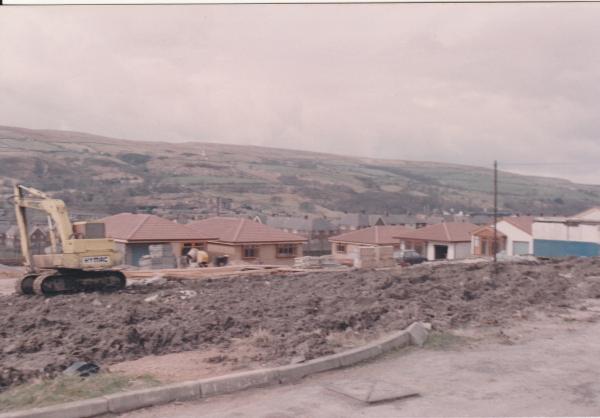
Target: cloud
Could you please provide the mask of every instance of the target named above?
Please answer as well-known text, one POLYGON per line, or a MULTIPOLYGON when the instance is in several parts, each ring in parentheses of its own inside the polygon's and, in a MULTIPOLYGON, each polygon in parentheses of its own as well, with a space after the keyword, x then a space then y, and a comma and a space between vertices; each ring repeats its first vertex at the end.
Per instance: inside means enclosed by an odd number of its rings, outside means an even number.
POLYGON ((598 134, 600 130, 600 42, 600 4, 444 4, 178 6, 32 7, 7 8, 0 11, 0 123, 34 128, 72 129, 131 139, 214 142, 263 145, 383 158, 427 160, 490 166, 494 158, 506 167, 526 173, 563 176, 578 181, 600 183, 598 134))

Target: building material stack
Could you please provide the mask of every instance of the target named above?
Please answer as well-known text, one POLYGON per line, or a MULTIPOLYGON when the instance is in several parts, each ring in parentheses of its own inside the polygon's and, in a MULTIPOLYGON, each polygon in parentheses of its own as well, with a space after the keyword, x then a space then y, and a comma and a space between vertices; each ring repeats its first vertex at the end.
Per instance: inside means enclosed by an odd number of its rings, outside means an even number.
POLYGON ((354 260, 354 267, 367 269, 368 268, 373 268, 377 267, 377 262, 376 247, 371 247, 365 246, 363 247, 356 247, 356 248, 352 255, 354 260))
POLYGON ((392 267, 396 265, 396 262, 393 257, 394 251, 393 246, 380 246, 376 247, 376 251, 377 267, 392 267))
POLYGON ((393 255, 394 250, 392 246, 362 246, 356 248, 351 255, 354 261, 354 267, 360 268, 392 267, 396 265, 393 255))
POLYGON ((294 259, 294 268, 303 269, 335 268, 341 267, 340 263, 333 259, 332 255, 324 255, 322 256, 310 256, 298 257, 294 259))
POLYGON ((296 268, 302 269, 321 268, 321 266, 320 257, 306 256, 302 257, 297 257, 294 259, 294 263, 293 267, 296 268))
POLYGON ((170 244, 149 245, 149 254, 140 258, 139 264, 141 268, 158 269, 176 268, 176 258, 173 254, 173 250, 170 244))

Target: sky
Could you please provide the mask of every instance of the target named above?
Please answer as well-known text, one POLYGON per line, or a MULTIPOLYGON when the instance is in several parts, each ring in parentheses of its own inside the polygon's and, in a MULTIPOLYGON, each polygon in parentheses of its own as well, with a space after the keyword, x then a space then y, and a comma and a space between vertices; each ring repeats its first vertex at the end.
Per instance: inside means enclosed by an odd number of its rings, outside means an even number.
POLYGON ((121 138, 156 141, 195 141, 279 147, 366 157, 447 162, 491 167, 496 158, 501 169, 523 173, 561 177, 580 182, 600 184, 600 57, 600 3, 524 4, 435 4, 104 6, 1 7, 0 15, 0 125, 73 130, 121 138))

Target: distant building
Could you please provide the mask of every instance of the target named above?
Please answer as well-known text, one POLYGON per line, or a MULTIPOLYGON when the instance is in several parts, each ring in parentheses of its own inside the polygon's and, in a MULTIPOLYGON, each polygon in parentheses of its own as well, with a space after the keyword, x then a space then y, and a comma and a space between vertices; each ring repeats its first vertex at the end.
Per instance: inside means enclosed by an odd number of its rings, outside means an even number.
POLYGON ((101 219, 105 223, 106 236, 115 240, 118 249, 123 255, 124 264, 138 266, 142 257, 150 254, 149 246, 159 244, 171 244, 174 257, 178 257, 184 255, 188 248, 194 247, 202 249, 206 247, 207 240, 216 238, 199 230, 190 228, 186 225, 179 224, 155 215, 147 214, 140 214, 122 213, 101 219))
POLYGON ((594 207, 571 217, 541 217, 535 218, 532 226, 533 240, 533 249, 534 255, 547 257, 558 256, 600 256, 600 207, 594 207))
POLYGON ((10 227, 11 226, 7 223, 0 223, 0 246, 5 246, 6 240, 6 232, 10 227))
POLYGON ((427 221, 424 219, 420 219, 416 216, 403 214, 390 214, 386 215, 369 215, 369 222, 371 226, 377 225, 400 226, 404 226, 414 228, 418 228, 423 227, 427 225, 427 221))
POLYGON ((323 218, 295 217, 287 217, 273 216, 265 219, 264 223, 275 228, 283 230, 283 231, 300 235, 304 237, 308 240, 304 245, 304 255, 322 255, 330 253, 330 246, 328 238, 338 233, 340 229, 330 221, 323 218))
POLYGON ((415 231, 414 230, 401 226, 376 225, 370 227, 348 232, 338 235, 330 237, 331 249, 332 256, 336 259, 341 260, 346 260, 351 259, 356 252, 358 247, 371 246, 392 246, 398 251, 401 247, 401 241, 395 236, 404 235, 415 231))
MULTIPOLYGON (((498 253, 505 252, 507 256, 533 254, 533 240, 532 227, 534 218, 529 216, 521 216, 519 217, 509 217, 501 219, 497 225, 497 234, 498 253)), ((472 254, 476 256, 493 256, 494 228, 493 224, 481 227, 472 233, 472 254)))
POLYGON ((261 264, 290 265, 294 263, 294 258, 303 256, 303 244, 308 240, 300 235, 291 233, 245 218, 221 217, 215 217, 192 222, 186 225, 204 234, 217 237, 208 241, 206 250, 211 258, 215 256, 228 255, 230 262, 246 264, 261 264))
POLYGON ((335 221, 335 223, 339 228, 340 232, 345 232, 352 231, 364 228, 371 226, 370 222, 369 215, 362 213, 350 213, 348 214, 344 214, 340 219, 335 221))
MULTIPOLYGON (((37 255, 44 254, 45 250, 50 244, 50 238, 46 228, 37 225, 28 228, 29 238, 31 253, 37 255)), ((20 234, 18 226, 14 225, 7 228, 4 232, 4 245, 9 248, 20 251, 20 234)))
POLYGON ((432 225, 414 230, 407 230, 402 233, 395 236, 400 242, 401 249, 412 249, 418 252, 429 260, 460 259, 469 257, 471 254, 471 233, 479 228, 476 225, 465 222, 451 222, 432 225))

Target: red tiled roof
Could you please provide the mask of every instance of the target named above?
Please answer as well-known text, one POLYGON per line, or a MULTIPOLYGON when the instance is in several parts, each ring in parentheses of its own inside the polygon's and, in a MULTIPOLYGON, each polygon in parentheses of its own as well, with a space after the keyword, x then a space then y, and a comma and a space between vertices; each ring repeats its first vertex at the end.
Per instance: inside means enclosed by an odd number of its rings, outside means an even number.
POLYGON ((532 234, 532 225, 535 217, 529 216, 520 216, 518 217, 506 217, 502 219, 507 222, 520 229, 530 235, 532 234))
POLYGON ((279 242, 305 242, 307 239, 299 235, 283 231, 279 229, 244 218, 218 217, 214 217, 208 219, 196 221, 186 224, 191 228, 209 234, 217 238, 216 240, 231 243, 256 243, 279 242))
MULTIPOLYGON (((494 229, 493 225, 484 225, 486 226, 482 226, 475 230, 471 232, 471 235, 475 235, 483 237, 487 237, 495 235, 494 234, 494 229)), ((506 235, 499 230, 498 230, 496 235, 499 237, 506 237, 506 235)))
POLYGON ((471 241, 471 233, 479 228, 479 226, 465 222, 447 222, 428 226, 413 230, 409 230, 409 233, 403 235, 399 234, 395 237, 402 238, 409 238, 427 241, 452 242, 466 242, 471 241))
POLYGON ((201 230, 193 229, 185 225, 179 224, 155 215, 145 214, 122 213, 101 219, 104 222, 106 230, 106 236, 114 239, 128 241, 190 241, 214 239, 215 235, 207 234, 201 230))
POLYGON ((360 229, 335 236, 329 238, 329 241, 355 243, 373 245, 385 245, 399 243, 399 240, 395 238, 396 236, 410 234, 416 230, 401 226, 378 225, 367 228, 360 229))

